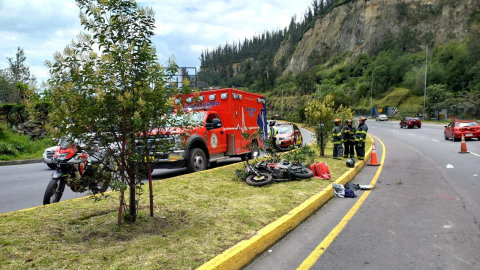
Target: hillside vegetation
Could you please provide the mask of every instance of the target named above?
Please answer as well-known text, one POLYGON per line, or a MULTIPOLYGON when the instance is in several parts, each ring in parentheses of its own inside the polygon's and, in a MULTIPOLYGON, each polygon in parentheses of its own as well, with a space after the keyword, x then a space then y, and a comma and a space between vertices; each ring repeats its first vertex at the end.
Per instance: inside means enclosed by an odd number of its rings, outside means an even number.
POLYGON ((427 4, 418 0, 404 1, 394 4, 382 0, 360 1, 329 1, 329 8, 310 17, 310 12, 323 3, 314 0, 299 23, 294 16, 289 27, 278 33, 267 32, 243 44, 255 44, 255 50, 244 57, 235 51, 244 49, 246 45, 226 45, 208 53, 208 61, 202 56, 202 68, 199 77, 210 86, 231 87, 244 87, 250 91, 264 93, 267 97, 269 112, 292 121, 303 121, 303 105, 311 98, 321 99, 328 94, 333 94, 337 105, 351 106, 360 113, 370 108, 370 98, 373 97, 373 107, 396 107, 403 111, 418 113, 423 112, 423 97, 425 89, 425 68, 427 63, 427 113, 431 114, 447 108, 449 117, 480 117, 480 112, 475 108, 480 107, 480 4, 469 1, 432 1, 427 4), (294 29, 300 30, 303 34, 298 38, 294 29), (279 34, 284 39, 278 44, 279 34))
POLYGON ((41 159, 43 153, 45 149, 56 144, 50 138, 46 138, 37 140, 32 140, 29 136, 16 134, 9 129, 8 126, 3 123, 0 126, 0 161, 4 161, 22 159, 41 159))

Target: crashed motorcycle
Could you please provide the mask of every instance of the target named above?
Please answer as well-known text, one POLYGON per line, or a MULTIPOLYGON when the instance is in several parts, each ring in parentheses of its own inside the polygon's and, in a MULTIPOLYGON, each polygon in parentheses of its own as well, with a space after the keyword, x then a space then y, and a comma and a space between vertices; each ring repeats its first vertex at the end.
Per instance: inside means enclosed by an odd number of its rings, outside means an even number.
POLYGON ((283 160, 277 163, 271 162, 262 161, 258 162, 255 166, 250 165, 247 158, 245 166, 247 174, 246 182, 250 185, 257 186, 262 186, 270 183, 274 181, 287 181, 299 179, 308 179, 313 177, 313 172, 304 165, 300 163, 293 163, 286 160, 283 160))
MULTIPOLYGON (((254 186, 261 186, 266 185, 272 182, 273 180, 272 176, 270 173, 266 172, 260 172, 260 170, 250 164, 249 160, 246 156, 244 166, 245 164, 245 172, 247 173, 246 182, 248 184, 254 186)), ((258 152, 254 152, 252 157, 256 158, 258 156, 258 152)))
POLYGON ((43 202, 44 205, 52 203, 59 202, 67 184, 73 192, 83 192, 89 189, 94 194, 106 191, 109 186, 109 180, 99 180, 96 173, 89 154, 78 146, 67 141, 63 141, 60 146, 57 146, 52 162, 55 166, 55 170, 45 192, 43 202))

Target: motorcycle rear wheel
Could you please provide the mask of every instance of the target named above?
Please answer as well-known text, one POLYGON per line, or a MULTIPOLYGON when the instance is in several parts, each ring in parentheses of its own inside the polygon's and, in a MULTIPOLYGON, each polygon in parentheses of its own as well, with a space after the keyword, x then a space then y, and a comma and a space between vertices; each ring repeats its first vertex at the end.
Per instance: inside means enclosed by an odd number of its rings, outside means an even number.
POLYGON ((247 184, 254 186, 261 186, 269 184, 274 181, 271 175, 266 173, 260 173, 260 176, 258 177, 254 174, 248 176, 246 179, 247 184))
POLYGON ((63 194, 65 187, 66 182, 61 180, 51 179, 44 194, 43 205, 59 202, 63 194))
POLYGON ((304 168, 300 168, 302 169, 299 169, 291 171, 291 175, 296 178, 303 179, 308 179, 314 176, 312 171, 310 169, 304 168))

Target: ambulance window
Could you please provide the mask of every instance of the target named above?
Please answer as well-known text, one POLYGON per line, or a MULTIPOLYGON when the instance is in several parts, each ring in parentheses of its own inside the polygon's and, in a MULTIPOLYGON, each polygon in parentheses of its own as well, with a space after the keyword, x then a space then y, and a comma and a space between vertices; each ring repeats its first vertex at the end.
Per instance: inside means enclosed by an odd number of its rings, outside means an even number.
POLYGON ((219 114, 209 114, 207 119, 206 122, 207 123, 213 123, 213 119, 217 118, 221 121, 219 116, 217 115, 219 114))

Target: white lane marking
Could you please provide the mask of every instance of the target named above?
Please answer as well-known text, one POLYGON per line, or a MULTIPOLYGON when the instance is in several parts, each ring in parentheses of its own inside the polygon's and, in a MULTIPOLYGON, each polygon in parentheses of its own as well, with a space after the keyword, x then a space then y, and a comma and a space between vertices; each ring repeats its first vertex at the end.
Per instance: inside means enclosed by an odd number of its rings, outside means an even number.
POLYGON ((440 142, 440 141, 433 139, 432 140, 432 141, 439 142, 440 142))
POLYGON ((479 175, 477 174, 472 175, 475 177, 476 177, 479 175))
POLYGON ((454 166, 450 164, 449 164, 445 167, 448 168, 454 168, 454 166))
POLYGON ((469 152, 472 154, 476 156, 480 156, 480 155, 472 152, 469 152))
POLYGON ((392 131, 396 131, 394 130, 389 130, 392 131))
POLYGON ((413 136, 415 134, 408 134, 413 136))

